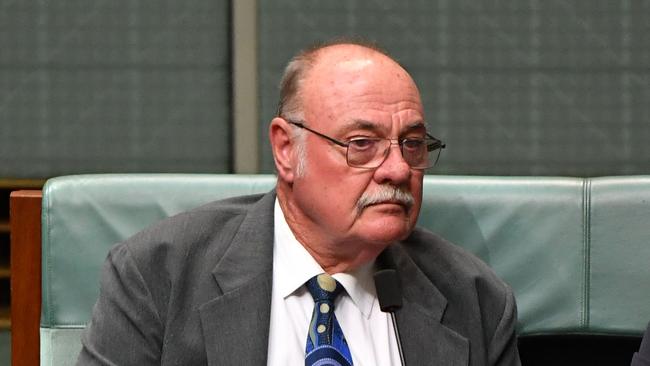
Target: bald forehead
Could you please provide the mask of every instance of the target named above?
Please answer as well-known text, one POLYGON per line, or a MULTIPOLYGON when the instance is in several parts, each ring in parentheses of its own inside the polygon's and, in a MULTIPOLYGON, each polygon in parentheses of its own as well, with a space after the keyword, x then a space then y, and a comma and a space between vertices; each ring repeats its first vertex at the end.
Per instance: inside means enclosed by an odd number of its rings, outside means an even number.
POLYGON ((372 65, 381 66, 387 69, 393 69, 401 73, 408 75, 404 69, 395 61, 386 55, 370 48, 353 44, 341 44, 324 47, 314 52, 311 71, 317 72, 321 69, 336 68, 341 70, 358 71, 372 65))
POLYGON ((377 51, 370 48, 354 44, 339 44, 335 45, 332 45, 321 48, 315 51, 315 57, 319 60, 325 60, 329 58, 342 59, 363 56, 372 56, 377 57, 381 56, 390 59, 387 56, 377 51))
POLYGON ((403 101, 409 101, 416 104, 415 108, 421 111, 421 103, 418 89, 410 75, 395 61, 385 54, 366 47, 349 44, 345 44, 326 47, 317 51, 301 85, 301 92, 303 99, 303 110, 306 112, 315 106, 332 106, 341 107, 340 103, 349 102, 353 97, 373 96, 385 103, 399 103, 403 101))

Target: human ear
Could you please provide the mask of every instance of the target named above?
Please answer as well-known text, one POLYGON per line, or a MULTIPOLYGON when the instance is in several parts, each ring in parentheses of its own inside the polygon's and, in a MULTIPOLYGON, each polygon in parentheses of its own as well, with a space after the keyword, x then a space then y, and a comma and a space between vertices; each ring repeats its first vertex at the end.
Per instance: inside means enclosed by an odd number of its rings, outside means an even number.
POLYGON ((271 121, 269 128, 269 135, 271 147, 277 172, 280 179, 290 184, 293 183, 295 176, 295 166, 296 168, 294 150, 296 147, 295 142, 292 138, 291 126, 283 119, 278 116, 271 121))

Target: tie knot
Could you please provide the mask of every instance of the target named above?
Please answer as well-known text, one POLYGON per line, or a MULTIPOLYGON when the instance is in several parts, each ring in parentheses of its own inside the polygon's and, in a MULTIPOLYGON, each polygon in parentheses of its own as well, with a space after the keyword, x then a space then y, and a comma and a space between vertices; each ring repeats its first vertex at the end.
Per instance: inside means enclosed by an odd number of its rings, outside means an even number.
POLYGON ((327 274, 320 274, 313 277, 306 283, 308 291, 309 291, 315 302, 322 301, 328 301, 333 302, 340 293, 343 288, 334 278, 327 274))

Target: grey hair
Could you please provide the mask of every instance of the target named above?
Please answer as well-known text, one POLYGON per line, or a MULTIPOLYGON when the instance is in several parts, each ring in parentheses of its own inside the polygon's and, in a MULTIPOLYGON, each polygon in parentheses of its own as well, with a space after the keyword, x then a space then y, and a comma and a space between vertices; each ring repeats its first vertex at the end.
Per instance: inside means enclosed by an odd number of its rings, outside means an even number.
POLYGON ((295 156, 297 160, 296 173, 297 178, 304 177, 307 168, 306 149, 306 131, 294 126, 292 138, 294 139, 295 149, 295 156))

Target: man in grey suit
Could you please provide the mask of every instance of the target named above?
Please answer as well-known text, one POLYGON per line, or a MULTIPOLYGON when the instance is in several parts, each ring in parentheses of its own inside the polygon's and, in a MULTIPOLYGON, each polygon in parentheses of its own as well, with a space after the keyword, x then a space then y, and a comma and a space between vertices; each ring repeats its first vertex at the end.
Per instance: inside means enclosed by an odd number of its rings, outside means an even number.
POLYGON ((407 365, 519 365, 515 333, 516 307, 512 291, 479 259, 430 232, 415 227, 421 204, 423 171, 435 163, 443 144, 427 132, 419 91, 408 73, 395 61, 372 45, 349 42, 335 42, 300 52, 287 66, 281 85, 281 98, 278 116, 271 121, 269 132, 278 177, 276 189, 264 195, 239 197, 206 205, 160 222, 111 249, 104 267, 99 298, 84 337, 78 365, 305 365, 306 345, 331 326, 339 330, 333 337, 342 340, 336 347, 351 365, 399 365, 401 353, 407 365), (379 253, 396 270, 402 289, 402 306, 395 314, 397 334, 391 316, 379 309, 373 274, 379 266, 379 253), (309 278, 317 278, 320 289, 342 288, 338 297, 324 304, 304 286, 309 278), (330 316, 328 324, 317 326, 316 316, 330 316))

